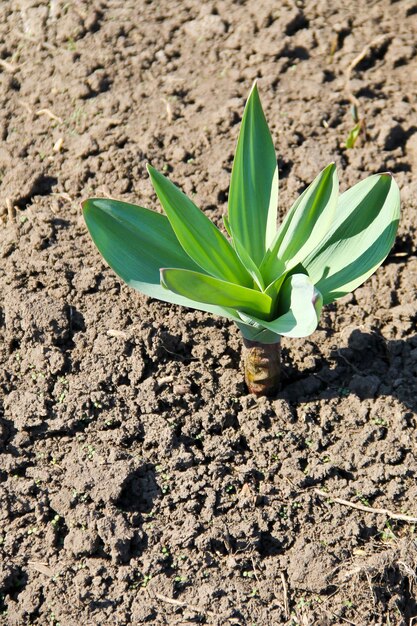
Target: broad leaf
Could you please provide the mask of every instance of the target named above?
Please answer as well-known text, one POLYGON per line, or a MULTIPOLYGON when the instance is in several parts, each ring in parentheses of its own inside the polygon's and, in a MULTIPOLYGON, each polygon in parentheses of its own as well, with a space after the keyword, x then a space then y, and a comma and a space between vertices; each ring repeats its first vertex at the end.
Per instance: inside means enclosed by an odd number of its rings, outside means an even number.
POLYGON ((349 293, 364 282, 386 258, 394 242, 400 215, 400 197, 398 187, 390 173, 372 176, 360 182, 340 196, 335 219, 327 236, 318 248, 309 255, 304 264, 305 269, 323 295, 325 305, 349 293))
POLYGON ((261 292, 250 289, 234 284, 203 274, 193 271, 168 268, 161 270, 161 284, 168 289, 183 296, 206 303, 213 304, 224 307, 228 307, 261 316, 266 316, 270 315, 272 304, 272 300, 268 296, 261 292))
POLYGON ((315 287, 309 277, 303 274, 293 274, 285 280, 280 292, 278 317, 274 320, 268 322, 251 315, 246 317, 239 313, 242 320, 247 323, 254 323, 278 335, 298 338, 310 335, 317 327, 323 301, 321 294, 315 287))
POLYGON ((149 165, 148 170, 156 193, 176 235, 179 242, 189 256, 206 272, 215 277, 235 283, 250 286, 251 282, 250 277, 242 265, 234 249, 224 236, 218 229, 191 200, 168 179, 149 165))
POLYGON ((278 231, 271 249, 267 253, 260 268, 267 284, 283 272, 283 267, 289 270, 304 260, 307 255, 319 245, 324 238, 333 220, 337 203, 339 185, 335 164, 331 162, 315 179, 295 202, 289 211, 278 231))
POLYGON ((279 276, 271 283, 268 286, 265 290, 265 293, 270 296, 273 300, 275 302, 280 291, 282 285, 287 276, 287 272, 284 272, 279 276))
POLYGON ((249 272, 258 288, 262 291, 265 289, 265 286, 261 272, 247 252, 246 250, 237 237, 232 235, 233 242, 237 253, 242 263, 248 272, 249 272))
POLYGON ((168 302, 213 313, 234 319, 238 319, 235 313, 223 308, 200 303, 188 298, 169 292, 160 285, 160 268, 164 266, 179 267, 196 271, 200 269, 186 254, 178 242, 167 217, 142 207, 110 199, 89 199, 83 203, 83 213, 88 229, 95 244, 108 264, 125 283, 144 294, 168 302))
POLYGON ((278 193, 278 172, 276 156, 272 139, 261 105, 256 84, 252 89, 245 108, 233 164, 229 193, 228 210, 228 217, 232 233, 238 238, 255 264, 259 266, 264 256, 266 250, 275 236, 276 228, 278 193))
POLYGON ((236 323, 242 334, 244 338, 249 340, 254 341, 261 343, 280 343, 281 339, 281 335, 275 333, 265 328, 261 325, 254 322, 247 316, 240 314, 241 319, 236 323), (243 317, 245 316, 246 322, 242 322, 243 317))

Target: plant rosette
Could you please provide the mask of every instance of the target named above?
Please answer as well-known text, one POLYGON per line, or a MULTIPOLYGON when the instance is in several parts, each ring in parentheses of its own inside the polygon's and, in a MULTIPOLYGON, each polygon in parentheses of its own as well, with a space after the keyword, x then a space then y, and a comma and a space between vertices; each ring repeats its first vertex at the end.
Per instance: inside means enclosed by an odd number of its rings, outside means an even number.
POLYGON ((125 283, 142 293, 166 302, 201 310, 233 320, 243 334, 245 378, 249 390, 257 395, 271 395, 278 389, 280 377, 280 337, 299 338, 309 336, 317 327, 322 307, 351 292, 373 274, 387 256, 394 242, 400 215, 400 199, 398 187, 390 173, 371 175, 340 195, 335 163, 328 165, 296 200, 277 229, 278 173, 276 154, 255 83, 248 98, 243 116, 231 176, 227 214, 224 218, 226 237, 183 192, 166 177, 148 164, 149 177, 166 215, 139 206, 111 199, 91 198, 82 203, 85 221, 94 243, 108 264, 125 283))

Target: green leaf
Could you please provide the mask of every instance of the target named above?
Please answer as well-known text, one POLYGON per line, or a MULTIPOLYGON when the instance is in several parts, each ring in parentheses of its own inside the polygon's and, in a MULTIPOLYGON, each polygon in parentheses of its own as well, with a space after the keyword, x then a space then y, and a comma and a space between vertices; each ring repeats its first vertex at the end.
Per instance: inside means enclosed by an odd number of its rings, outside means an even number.
POLYGON ((228 216, 232 233, 237 237, 257 266, 261 263, 266 250, 275 236, 276 228, 278 192, 278 172, 276 156, 272 139, 261 105, 257 88, 256 82, 249 96, 244 112, 233 165, 229 193, 228 216))
POLYGON ((295 202, 289 211, 277 233, 275 240, 271 248, 267 253, 260 268, 266 282, 271 282, 282 273, 284 266, 287 271, 299 264, 323 240, 333 220, 337 203, 339 185, 335 164, 331 162, 315 179, 295 202))
POLYGON ((226 230, 230 238, 231 237, 232 237, 230 226, 228 219, 226 215, 223 215, 223 223, 226 230))
POLYGON ((279 343, 281 339, 281 336, 265 328, 258 324, 252 323, 243 323, 240 319, 240 321, 236 323, 242 334, 244 338, 252 341, 256 341, 260 343, 279 343))
POLYGON ((349 133, 347 138, 345 144, 346 149, 350 149, 354 148, 354 147, 362 129, 362 122, 359 122, 353 127, 349 133))
POLYGON ((340 196, 335 219, 325 239, 318 248, 311 253, 303 265, 319 290, 322 292, 325 305, 349 293, 364 282, 379 266, 387 256, 394 242, 400 215, 400 196, 398 187, 390 173, 372 176, 360 182, 340 196))
POLYGON ((265 321, 252 315, 246 316, 239 313, 242 320, 250 325, 255 324, 276 334, 296 338, 305 337, 314 332, 317 327, 320 314, 323 303, 322 295, 315 287, 309 277, 303 274, 293 274, 286 279, 280 291, 279 308, 279 313, 277 319, 270 321, 265 321))
POLYGON ((197 301, 235 309, 261 316, 268 316, 271 311, 272 301, 268 296, 261 292, 244 287, 193 271, 168 268, 161 270, 161 284, 168 289, 183 296, 191 298, 197 301))
POLYGON ((233 239, 234 246, 240 260, 247 271, 252 277, 255 284, 256 284, 260 291, 264 291, 265 287, 264 281, 259 269, 253 261, 237 237, 232 235, 230 225, 226 216, 223 216, 223 221, 226 229, 229 235, 233 239))
POLYGON ((82 204, 85 221, 94 243, 108 264, 125 283, 144 294, 160 300, 209 312, 233 319, 239 319, 235 313, 219 307, 206 305, 168 291, 160 285, 160 268, 164 266, 178 267, 198 271, 199 267, 191 260, 181 247, 167 218, 155 212, 142 207, 114 200, 92 198, 82 204))
POLYGON ((287 272, 285 272, 279 276, 271 283, 268 286, 265 290, 265 293, 271 297, 274 302, 276 301, 282 285, 287 275, 287 272))
POLYGON ((255 284, 258 286, 259 290, 264 291, 265 287, 264 281, 260 271, 252 259, 249 255, 244 247, 236 236, 232 236, 236 251, 242 263, 253 279, 255 284))
POLYGON ((178 240, 185 251, 204 271, 215 277, 235 283, 249 286, 251 282, 250 277, 241 263, 234 249, 224 236, 194 203, 167 178, 148 165, 148 170, 153 185, 162 206, 165 211, 178 240))

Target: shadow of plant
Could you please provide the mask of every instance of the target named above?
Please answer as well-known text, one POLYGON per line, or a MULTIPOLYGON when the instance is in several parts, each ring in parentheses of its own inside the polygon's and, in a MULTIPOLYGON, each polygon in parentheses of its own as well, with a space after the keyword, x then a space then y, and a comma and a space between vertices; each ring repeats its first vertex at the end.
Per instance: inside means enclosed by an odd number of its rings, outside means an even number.
POLYGON ((362 400, 386 396, 394 396, 411 411, 417 411, 417 401, 415 390, 417 371, 417 335, 401 340, 386 340, 376 332, 372 333, 365 333, 359 330, 354 330, 349 337, 347 346, 331 351, 330 360, 320 360, 315 366, 305 370, 300 374, 290 363, 286 370, 286 378, 283 382, 283 388, 277 397, 286 397, 292 401, 309 401, 350 395, 352 392, 362 400), (291 382, 296 377, 295 382, 291 382))

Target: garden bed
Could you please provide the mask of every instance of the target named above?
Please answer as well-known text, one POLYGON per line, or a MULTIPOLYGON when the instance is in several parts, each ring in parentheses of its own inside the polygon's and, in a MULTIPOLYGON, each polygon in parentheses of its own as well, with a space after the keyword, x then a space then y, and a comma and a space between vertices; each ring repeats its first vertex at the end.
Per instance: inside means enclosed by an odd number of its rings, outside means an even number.
POLYGON ((16 626, 36 625, 227 624, 251 625, 410 624, 417 615, 417 526, 406 516, 417 517, 416 379, 417 375, 416 299, 417 295, 417 108, 415 103, 416 1, 369 2, 293 2, 151 2, 128 0, 75 2, 3 1, 0 10, 0 129, 1 217, 0 256, 0 390, 0 623, 16 626), (230 170, 245 99, 255 77, 279 156, 281 217, 296 197, 327 163, 336 161, 343 190, 370 174, 391 170, 401 189, 403 210, 397 241, 384 266, 355 293, 324 309, 318 330, 308 339, 283 341, 283 384, 277 397, 257 399, 246 392, 241 365, 242 344, 237 328, 226 320, 158 302, 130 290, 105 266, 87 234, 79 202, 92 195, 118 198, 160 210, 145 170, 147 161, 168 174, 219 226, 226 211, 230 170), (366 127, 352 150, 344 144, 355 123, 350 108, 354 103, 366 127))

